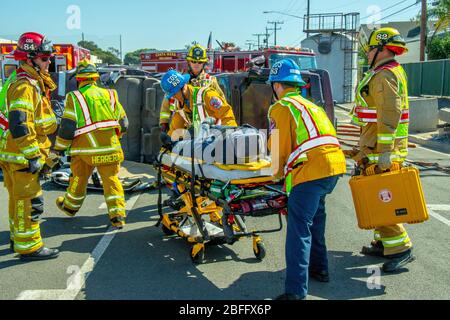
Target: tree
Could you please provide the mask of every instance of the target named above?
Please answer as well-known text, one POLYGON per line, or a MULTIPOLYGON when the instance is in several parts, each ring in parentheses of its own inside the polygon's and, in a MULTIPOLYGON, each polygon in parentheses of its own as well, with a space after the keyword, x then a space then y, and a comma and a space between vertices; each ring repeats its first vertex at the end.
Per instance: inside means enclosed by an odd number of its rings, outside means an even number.
MULTIPOLYGON (((91 41, 79 41, 78 45, 91 51, 91 55, 92 54, 96 56, 104 62, 102 63, 111 64, 121 64, 121 60, 113 53, 106 51, 105 51, 98 47, 98 45, 91 41)), ((116 50, 118 53, 118 50, 113 48, 109 48, 116 50)))
POLYGON ((120 58, 120 50, 117 49, 113 47, 109 47, 108 50, 108 52, 112 53, 114 55, 119 58, 120 58))
POLYGON ((438 36, 433 39, 429 44, 428 46, 429 54, 429 60, 448 59, 450 59, 450 34, 447 34, 443 36, 438 36))
POLYGON ((435 19, 437 19, 436 28, 433 37, 437 32, 441 31, 445 31, 450 25, 450 0, 439 0, 435 5, 428 10, 428 18, 435 19))
POLYGON ((448 32, 446 36, 437 38, 436 37, 439 31, 445 31, 449 28, 450 24, 450 0, 439 0, 433 7, 428 10, 429 19, 432 18, 437 19, 437 20, 433 34, 429 40, 427 46, 428 55, 430 60, 445 59, 450 58, 450 53, 449 44, 450 46, 448 32))
POLYGON ((157 50, 155 49, 140 49, 133 52, 130 52, 126 54, 124 60, 124 64, 129 65, 139 65, 141 60, 140 56, 141 54, 142 53, 154 50, 157 50))

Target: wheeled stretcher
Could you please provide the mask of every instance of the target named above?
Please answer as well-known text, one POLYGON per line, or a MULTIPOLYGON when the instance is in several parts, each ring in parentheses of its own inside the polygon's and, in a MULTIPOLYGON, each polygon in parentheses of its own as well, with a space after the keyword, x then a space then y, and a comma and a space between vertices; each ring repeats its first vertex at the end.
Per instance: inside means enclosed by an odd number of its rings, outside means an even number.
POLYGON ((163 149, 157 160, 158 178, 161 183, 159 192, 158 209, 163 232, 167 235, 176 235, 186 240, 191 246, 190 257, 194 263, 203 263, 205 256, 205 249, 207 245, 233 244, 240 239, 246 237, 253 239, 253 250, 256 258, 261 260, 266 256, 266 251, 261 234, 281 231, 283 226, 282 215, 287 214, 287 197, 284 192, 276 188, 271 173, 271 163, 267 160, 241 165, 224 165, 206 164, 200 160, 184 157, 163 149), (253 216, 259 216, 278 215, 279 226, 270 230, 248 230, 245 221, 246 217, 253 216), (173 192, 173 197, 163 202, 161 189, 164 184, 173 192), (163 207, 171 207, 174 211, 170 213, 163 213, 163 207))

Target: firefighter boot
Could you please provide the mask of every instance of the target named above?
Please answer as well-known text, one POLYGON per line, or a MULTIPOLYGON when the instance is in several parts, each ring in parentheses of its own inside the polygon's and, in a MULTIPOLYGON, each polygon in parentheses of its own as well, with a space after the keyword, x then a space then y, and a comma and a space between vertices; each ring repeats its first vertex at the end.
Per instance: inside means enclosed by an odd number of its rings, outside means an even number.
POLYGON ((330 280, 329 273, 326 271, 321 271, 309 270, 309 277, 314 279, 318 281, 323 283, 327 283, 331 281, 330 280))
POLYGON ((412 253, 411 249, 408 250, 402 253, 389 256, 387 256, 390 260, 383 265, 383 271, 387 273, 392 273, 399 270, 404 266, 409 263, 414 261, 416 258, 412 253))
POLYGON ((125 224, 125 222, 123 218, 116 217, 110 220, 111 223, 113 228, 118 230, 122 230, 124 228, 125 224))
POLYGON ((306 300, 306 297, 303 298, 295 294, 288 294, 286 293, 281 295, 274 299, 277 300, 281 301, 290 300, 306 300))
POLYGON ((21 254, 20 257, 21 260, 28 261, 47 260, 57 258, 59 255, 59 251, 56 249, 51 249, 44 247, 42 247, 42 248, 35 252, 30 254, 21 254))
POLYGON ((75 216, 77 213, 78 212, 65 207, 64 204, 64 197, 58 197, 56 200, 56 204, 58 208, 68 216, 71 217, 75 217, 75 216))
POLYGON ((384 254, 384 247, 381 241, 379 241, 373 240, 370 246, 364 246, 361 251, 361 254, 378 257, 385 257, 384 254))

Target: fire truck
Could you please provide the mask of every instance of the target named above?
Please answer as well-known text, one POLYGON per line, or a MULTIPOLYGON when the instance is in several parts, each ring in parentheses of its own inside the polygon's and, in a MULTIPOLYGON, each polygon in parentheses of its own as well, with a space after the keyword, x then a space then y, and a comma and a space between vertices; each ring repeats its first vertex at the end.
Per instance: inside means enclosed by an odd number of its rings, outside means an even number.
MULTIPOLYGON (((253 59, 257 57, 264 56, 265 63, 264 67, 269 68, 278 61, 284 58, 290 58, 297 62, 301 69, 306 70, 317 68, 316 58, 315 53, 308 49, 275 46, 266 49, 250 51, 232 51, 224 50, 220 51, 214 50, 209 51, 208 54, 210 61, 207 68, 209 72, 214 73, 237 72, 247 71, 248 67, 248 63, 253 59)), ((184 73, 187 69, 187 64, 186 60, 187 50, 176 50, 172 51, 153 51, 141 54, 141 68, 147 72, 161 73, 166 72, 170 69, 174 69, 184 73)))
POLYGON ((58 72, 75 69, 79 61, 86 59, 91 59, 91 54, 89 50, 79 46, 70 44, 55 44, 54 46, 56 53, 55 52, 54 71, 58 72))
POLYGON ((9 76, 16 70, 18 66, 18 62, 14 60, 14 55, 13 57, 12 53, 16 48, 16 44, 6 43, 0 43, 0 87, 2 86, 2 82, 3 84, 9 76))
MULTIPOLYGON (((76 68, 78 62, 85 58, 91 59, 90 51, 77 45, 67 44, 56 44, 54 47, 56 52, 49 70, 51 73, 69 70, 76 68)), ((18 62, 14 60, 13 51, 17 48, 16 44, 4 43, 0 43, 0 79, 3 84, 12 73, 12 72, 18 68, 19 64, 18 62)))

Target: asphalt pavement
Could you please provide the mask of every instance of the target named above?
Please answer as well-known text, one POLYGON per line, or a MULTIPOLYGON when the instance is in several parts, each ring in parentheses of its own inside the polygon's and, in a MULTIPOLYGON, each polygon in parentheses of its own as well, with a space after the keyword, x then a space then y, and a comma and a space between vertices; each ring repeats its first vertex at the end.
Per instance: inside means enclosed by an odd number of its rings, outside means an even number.
MULTIPOLYGON (((251 239, 243 239, 233 245, 212 246, 207 248, 205 264, 195 265, 191 262, 188 244, 182 240, 165 236, 160 229, 154 226, 158 219, 156 191, 127 195, 128 223, 124 230, 116 232, 109 229, 109 223, 102 194, 91 191, 77 218, 68 218, 58 211, 54 200, 65 191, 48 182, 43 184, 45 201, 45 213, 41 227, 46 246, 62 251, 57 260, 23 263, 9 249, 9 235, 7 215, 7 191, 0 188, 0 203, 2 208, 0 216, 0 299, 32 299, 101 300, 105 299, 124 300, 185 300, 261 300, 273 298, 283 292, 285 268, 284 248, 285 228, 280 232, 263 236, 268 254, 263 261, 256 260, 253 253, 251 239)), ((369 243, 372 238, 371 232, 358 229, 354 208, 348 183, 352 165, 348 162, 349 174, 340 180, 334 192, 327 200, 327 240, 329 255, 331 282, 325 285, 311 280, 309 300, 330 299, 334 300, 357 299, 401 300, 406 299, 450 299, 450 199, 449 195, 450 175, 434 170, 422 167, 421 176, 426 200, 430 210, 430 220, 422 224, 406 226, 414 245, 414 252, 418 259, 396 274, 383 274, 380 269, 384 259, 367 257, 359 253, 362 246, 369 243)), ((419 147, 411 150, 409 159, 416 161, 438 162, 445 166, 450 166, 450 155, 419 147)), ((277 225, 276 216, 271 217, 247 219, 249 227, 271 228, 277 225)), ((345 111, 337 111, 339 121, 346 121, 345 111)))

